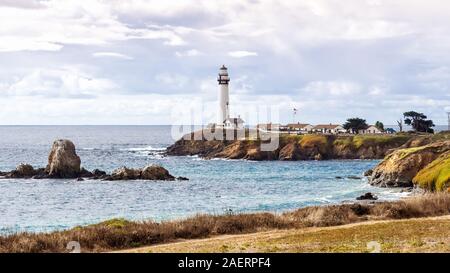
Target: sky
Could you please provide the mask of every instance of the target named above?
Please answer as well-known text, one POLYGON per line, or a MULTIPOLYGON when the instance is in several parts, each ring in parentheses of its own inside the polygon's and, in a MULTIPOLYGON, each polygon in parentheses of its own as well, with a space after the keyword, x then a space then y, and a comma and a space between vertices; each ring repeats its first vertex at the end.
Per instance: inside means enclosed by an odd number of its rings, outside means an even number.
POLYGON ((349 117, 363 117, 371 124, 378 120, 388 124, 395 124, 405 111, 414 110, 424 113, 438 124, 447 124, 446 111, 450 111, 450 2, 439 0, 301 0, 297 1, 277 0, 197 0, 193 1, 121 0, 0 0, 0 125, 68 124, 170 124, 190 121, 206 123, 214 120, 217 113, 218 87, 216 79, 219 67, 224 63, 230 70, 230 110, 233 116, 240 115, 250 123, 270 121, 318 123, 342 123, 349 117), (293 108, 299 109, 293 116, 293 108), (271 115, 264 114, 268 108, 271 115))

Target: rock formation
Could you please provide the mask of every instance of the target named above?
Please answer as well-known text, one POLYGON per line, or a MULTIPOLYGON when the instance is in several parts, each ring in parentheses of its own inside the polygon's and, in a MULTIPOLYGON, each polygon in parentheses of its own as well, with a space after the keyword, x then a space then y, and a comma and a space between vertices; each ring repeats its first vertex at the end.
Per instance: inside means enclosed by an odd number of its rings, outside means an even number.
POLYGON ((444 141, 442 142, 438 142, 419 147, 403 149, 398 150, 390 154, 377 166, 373 169, 372 173, 369 177, 369 183, 373 185, 384 187, 413 187, 413 179, 417 174, 421 170, 436 159, 442 154, 450 150, 450 141, 444 141))
POLYGON ((39 169, 34 169, 31 165, 27 164, 19 164, 16 168, 16 169, 4 174, 5 178, 32 178, 39 175, 45 175, 45 171, 43 168, 39 169))
POLYGON ((130 168, 122 167, 113 171, 110 175, 105 178, 105 180, 109 180, 113 181, 120 180, 175 180, 175 177, 170 174, 166 169, 160 166, 156 165, 150 165, 140 169, 134 169, 130 168))
POLYGON ((287 143, 284 147, 280 149, 279 156, 279 160, 284 160, 293 161, 301 159, 299 158, 298 158, 300 154, 300 149, 298 143, 294 142, 289 142, 291 143, 287 143))
POLYGON ((69 140, 60 139, 55 141, 54 142, 50 153, 48 159, 48 164, 46 168, 46 173, 47 171, 49 177, 58 178, 75 178, 79 176, 81 171, 80 167, 81 163, 80 157, 76 154, 75 145, 69 140))
POLYGON ((373 194, 369 192, 368 193, 364 193, 366 194, 360 196, 355 199, 357 200, 378 200, 378 197, 373 194))
POLYGON ((160 166, 156 165, 150 165, 152 166, 147 166, 142 169, 140 175, 140 179, 147 180, 174 180, 174 177, 164 168, 160 166))
MULTIPOLYGON (((170 174, 165 168, 157 165, 150 165, 140 169, 135 169, 124 167, 118 169, 114 171, 109 175, 104 171, 96 169, 91 172, 81 167, 81 161, 75 150, 75 145, 69 140, 56 140, 53 144, 52 148, 48 157, 48 164, 46 168, 35 169, 29 164, 19 164, 16 169, 9 172, 0 172, 0 177, 5 178, 39 179, 52 178, 62 179, 75 178, 79 181, 83 181, 86 178, 91 179, 114 180, 175 180, 175 177, 170 174)), ((178 177, 177 180, 189 180, 185 177, 178 177)))

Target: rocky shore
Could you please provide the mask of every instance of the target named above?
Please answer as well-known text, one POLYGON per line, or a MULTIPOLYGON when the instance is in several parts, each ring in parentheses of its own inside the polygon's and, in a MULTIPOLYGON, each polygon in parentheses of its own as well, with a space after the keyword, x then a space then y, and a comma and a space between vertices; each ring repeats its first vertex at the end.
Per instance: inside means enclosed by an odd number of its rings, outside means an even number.
POLYGON ((0 172, 0 178, 29 179, 75 179, 79 180, 90 179, 98 179, 111 181, 124 180, 164 180, 168 181, 179 180, 189 180, 183 176, 177 178, 170 174, 168 170, 158 165, 151 165, 141 168, 136 169, 124 167, 119 168, 115 170, 110 174, 104 171, 96 169, 92 171, 87 170, 81 166, 81 159, 76 153, 75 145, 69 140, 60 139, 54 142, 48 157, 48 165, 44 168, 35 168, 28 164, 19 164, 16 169, 8 172, 0 172))

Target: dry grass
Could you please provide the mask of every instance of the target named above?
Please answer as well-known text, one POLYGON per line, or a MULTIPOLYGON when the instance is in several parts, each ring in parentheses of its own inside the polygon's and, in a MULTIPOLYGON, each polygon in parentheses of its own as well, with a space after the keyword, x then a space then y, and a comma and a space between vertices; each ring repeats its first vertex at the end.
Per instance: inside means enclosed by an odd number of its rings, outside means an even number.
POLYGON ((313 227, 335 226, 375 219, 402 219, 407 218, 437 216, 450 214, 450 194, 444 193, 429 194, 400 201, 371 204, 344 204, 340 205, 302 208, 298 210, 281 214, 261 213, 213 216, 209 215, 200 215, 183 220, 158 223, 149 221, 143 222, 134 222, 121 219, 116 219, 97 224, 84 227, 78 227, 65 231, 35 234, 31 233, 21 233, 0 237, 0 252, 66 252, 66 244, 71 241, 78 241, 82 247, 82 251, 89 252, 109 251, 172 242, 181 239, 188 239, 205 238, 216 235, 249 233, 268 230, 313 227))
POLYGON ((371 252, 376 250, 372 247, 379 246, 379 251, 388 253, 403 252, 419 253, 426 252, 450 252, 450 217, 444 216, 436 218, 426 218, 402 220, 373 221, 336 227, 310 228, 281 230, 274 230, 242 235, 236 235, 218 236, 206 239, 182 241, 180 242, 126 250, 123 252, 146 253, 221 253, 225 252, 236 253, 251 253, 286 252, 292 253, 299 252, 371 252))
POLYGON ((340 136, 335 140, 333 144, 339 146, 356 149, 360 149, 361 147, 384 146, 394 147, 398 147, 402 145, 412 138, 412 136, 400 135, 356 135, 354 136, 340 136))

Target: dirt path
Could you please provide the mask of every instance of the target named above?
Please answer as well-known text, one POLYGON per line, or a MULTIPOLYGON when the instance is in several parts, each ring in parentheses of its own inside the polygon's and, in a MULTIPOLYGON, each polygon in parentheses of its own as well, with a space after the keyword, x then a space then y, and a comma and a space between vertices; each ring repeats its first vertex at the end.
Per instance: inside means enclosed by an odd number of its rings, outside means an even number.
POLYGON ((223 235, 204 239, 186 240, 173 243, 124 250, 119 252, 137 252, 141 253, 158 252, 369 252, 379 247, 381 252, 450 252, 450 216, 411 219, 405 220, 370 221, 340 226, 283 230, 275 230, 239 235, 223 235), (373 248, 368 248, 369 243, 373 248))

